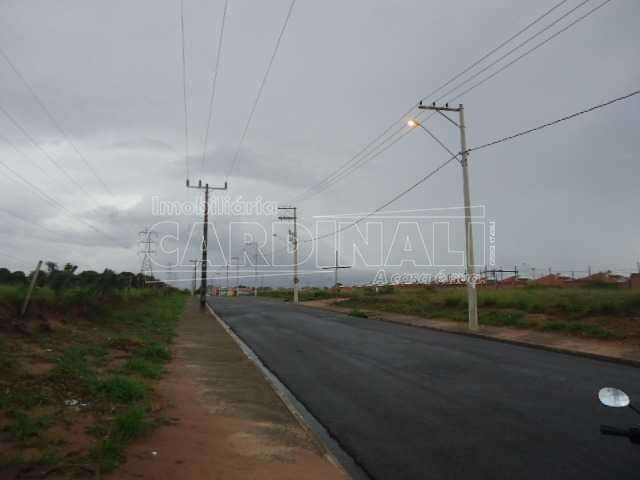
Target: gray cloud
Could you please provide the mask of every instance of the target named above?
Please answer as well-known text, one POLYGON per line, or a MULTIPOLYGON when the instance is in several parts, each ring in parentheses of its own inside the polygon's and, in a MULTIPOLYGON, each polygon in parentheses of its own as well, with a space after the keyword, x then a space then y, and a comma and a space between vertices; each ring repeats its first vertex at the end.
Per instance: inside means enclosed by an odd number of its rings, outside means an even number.
MULTIPOLYGON (((177 2, 68 0, 61 2, 4 0, 0 9, 0 44, 114 194, 109 196, 52 125, 8 66, 0 58, 0 102, 90 194, 82 193, 0 113, 0 131, 26 155, 21 156, 0 140, 1 159, 68 208, 75 217, 46 202, 2 169, 0 192, 2 228, 0 249, 25 259, 44 257, 63 262, 68 259, 97 268, 138 269, 137 231, 158 219, 151 214, 151 196, 184 200, 197 198, 197 193, 184 190, 185 173, 178 8, 177 2), (77 217, 93 222, 117 242, 88 229, 77 217)), ((230 196, 287 202, 352 157, 406 108, 532 20, 556 2, 454 2, 333 0, 298 3, 230 181, 230 196)), ((472 202, 486 206, 488 219, 496 221, 498 264, 522 264, 571 270, 581 267, 630 269, 638 258, 637 185, 640 169, 635 157, 639 119, 637 98, 554 128, 471 155, 472 202)), ((639 6, 634 0, 614 0, 605 8, 463 98, 467 115, 469 143, 474 145, 541 123, 638 88, 640 72, 637 56, 639 6)), ((282 0, 267 2, 243 0, 231 1, 209 145, 203 146, 210 87, 222 2, 185 1, 191 176, 217 183, 224 180, 289 2, 282 0)), ((313 215, 368 211, 378 206, 446 158, 446 153, 419 131, 415 132, 322 194, 298 205, 304 222, 313 222, 313 215)), ((392 209, 445 207, 461 205, 460 171, 452 165, 395 204, 392 209)), ((428 126, 453 149, 457 149, 457 131, 436 116, 428 126)), ((362 269, 345 274, 361 281, 370 274, 362 269)), ((177 218, 182 229, 189 230, 194 217, 177 218)), ((323 255, 331 259, 332 242, 322 240, 323 255)), ((30 268, 22 263, 7 258, 8 266, 30 268)), ((345 233, 344 243, 354 239, 353 234, 345 233)), ((266 227, 274 219, 259 219, 266 227)))

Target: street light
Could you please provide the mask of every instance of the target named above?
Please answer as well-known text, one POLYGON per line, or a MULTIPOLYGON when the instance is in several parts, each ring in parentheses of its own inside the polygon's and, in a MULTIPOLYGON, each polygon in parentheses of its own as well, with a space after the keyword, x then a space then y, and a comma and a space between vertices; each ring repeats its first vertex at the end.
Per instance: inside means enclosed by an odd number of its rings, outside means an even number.
POLYGON ((444 149, 454 158, 460 157, 459 162, 462 168, 465 217, 465 257, 467 282, 468 302, 468 325, 470 330, 478 330, 477 294, 474 263, 473 235, 472 231, 470 195, 468 167, 468 150, 466 144, 466 137, 464 117, 464 108, 462 104, 457 107, 450 107, 448 103, 443 106, 437 106, 435 102, 431 105, 423 105, 421 101, 418 108, 421 110, 431 110, 441 115, 459 129, 461 146, 459 152, 455 153, 420 123, 414 120, 409 120, 408 124, 410 127, 419 126, 444 149), (459 117, 458 122, 450 118, 445 112, 452 112, 458 113, 459 117))

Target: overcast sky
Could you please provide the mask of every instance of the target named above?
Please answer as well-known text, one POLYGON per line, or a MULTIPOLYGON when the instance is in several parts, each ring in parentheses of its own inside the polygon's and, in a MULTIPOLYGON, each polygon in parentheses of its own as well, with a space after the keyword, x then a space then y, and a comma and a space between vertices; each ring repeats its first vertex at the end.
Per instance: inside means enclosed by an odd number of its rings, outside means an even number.
MULTIPOLYGON (((52 123, 8 63, 0 57, 0 105, 36 143, 0 111, 0 160, 60 204, 51 204, 0 165, 0 264, 29 271, 38 258, 80 264, 82 269, 140 270, 137 234, 144 226, 167 220, 179 221, 181 239, 173 246, 183 248, 195 216, 167 218, 152 215, 151 197, 182 201, 200 197, 185 190, 185 150, 179 1, 175 0, 61 0, 0 0, 0 46, 97 174, 90 170, 52 123)), ((298 0, 233 171, 229 167, 291 1, 229 0, 208 149, 202 163, 203 143, 224 0, 184 0, 184 16, 191 179, 221 184, 228 173, 230 197, 286 203, 347 161, 412 105, 552 7, 559 1, 465 0, 457 1, 395 0, 298 0)), ((484 206, 485 222, 496 222, 496 265, 577 270, 633 270, 640 259, 638 206, 640 96, 517 140, 470 154, 471 203, 484 206)), ((555 119, 640 88, 639 31, 640 5, 636 0, 613 0, 604 7, 457 101, 464 103, 469 147, 555 119)), ((314 225, 314 216, 372 211, 449 157, 446 152, 418 128, 387 150, 324 192, 297 205, 304 223, 314 225)), ((453 163, 390 207, 389 211, 462 206, 461 167, 453 163)), ((239 228, 228 242, 227 225, 234 221, 258 221, 271 231, 275 217, 247 218, 214 217, 223 250, 240 256, 243 233, 239 228)), ((581 2, 568 0, 547 18, 469 73, 474 73, 581 2)), ((425 124, 455 152, 460 149, 458 131, 444 119, 435 116, 425 124)), ((486 73, 490 73, 600 3, 594 0, 486 73)), ((367 281, 374 272, 355 261, 357 268, 343 276, 345 281, 367 281)), ((341 237, 340 249, 346 263, 352 263, 353 229, 341 237)), ((334 258, 331 237, 319 243, 321 264, 334 258)), ((452 222, 453 249, 462 249, 461 221, 452 222)), ((303 283, 331 282, 325 273, 306 276, 303 283)), ((197 255, 197 234, 185 256, 197 255)), ((286 224, 273 229, 286 240, 286 224)), ((378 250, 375 240, 364 249, 378 250)), ((211 246, 214 259, 221 247, 211 246)))

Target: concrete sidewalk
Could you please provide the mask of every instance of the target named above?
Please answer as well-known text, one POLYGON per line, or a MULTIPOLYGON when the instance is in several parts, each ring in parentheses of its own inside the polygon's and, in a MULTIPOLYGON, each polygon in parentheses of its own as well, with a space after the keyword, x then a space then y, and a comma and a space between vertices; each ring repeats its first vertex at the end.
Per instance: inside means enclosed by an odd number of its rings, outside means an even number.
POLYGON ((169 374, 158 383, 158 401, 165 405, 164 413, 169 425, 160 427, 149 437, 134 443, 128 451, 128 462, 110 478, 131 479, 135 478, 196 480, 205 479, 263 479, 320 480, 345 479, 343 472, 329 461, 323 450, 293 416, 256 367, 246 356, 209 311, 201 312, 195 299, 188 306, 179 328, 174 350, 175 357, 169 368, 169 374))
MULTIPOLYGON (((524 329, 492 326, 483 326, 476 332, 469 332, 466 323, 438 319, 434 320, 413 316, 374 310, 362 309, 371 319, 386 321, 447 332, 474 336, 499 341, 557 352, 577 355, 597 359, 616 362, 634 366, 640 367, 640 348, 625 342, 572 337, 561 334, 524 329)), ((352 309, 333 304, 336 299, 303 302, 303 305, 348 315, 352 309)))

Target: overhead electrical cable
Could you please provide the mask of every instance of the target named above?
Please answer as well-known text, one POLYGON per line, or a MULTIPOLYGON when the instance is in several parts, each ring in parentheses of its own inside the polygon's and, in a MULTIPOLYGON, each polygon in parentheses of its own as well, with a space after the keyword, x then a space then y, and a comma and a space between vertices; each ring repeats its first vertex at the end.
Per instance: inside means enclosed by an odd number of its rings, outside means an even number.
MULTIPOLYGON (((457 95, 449 101, 454 101, 465 95, 476 88, 497 76, 497 75, 532 53, 541 47, 545 45, 558 36, 576 25, 607 4, 612 0, 605 0, 561 29, 557 31, 549 37, 537 44, 514 59, 510 61, 491 74, 457 95)), ((440 98, 444 98, 455 90, 455 88, 440 98)))
POLYGON ((5 252, 4 251, 0 251, 0 255, 4 256, 11 259, 21 262, 28 263, 26 264, 30 263, 30 261, 5 252))
MULTIPOLYGON (((116 238, 111 236, 83 218, 72 212, 56 199, 52 197, 32 182, 4 162, 0 160, 0 166, 4 167, 13 177, 18 179, 30 189, 35 192, 51 205, 61 209, 66 213, 75 218, 93 230, 113 240, 117 240, 116 238)), ((0 139, 11 145, 11 143, 4 137, 0 136, 0 139)))
POLYGON ((640 89, 627 94, 599 104, 580 111, 560 118, 540 125, 496 140, 477 146, 467 149, 467 152, 471 152, 483 149, 524 136, 549 127, 594 111, 627 99, 639 94, 640 94, 640 89))
POLYGON ((181 39, 182 80, 183 86, 183 107, 184 123, 183 127, 184 133, 184 153, 186 172, 186 179, 190 179, 189 152, 189 134, 188 111, 187 91, 186 68, 185 39, 184 16, 184 0, 180 0, 180 17, 181 39))
MULTIPOLYGON (((640 94, 640 90, 636 90, 624 95, 577 112, 537 126, 496 140, 467 149, 467 153, 487 148, 547 128, 616 103, 630 98, 636 95, 640 94)), ((384 204, 374 210, 339 228, 330 233, 317 236, 309 240, 303 241, 305 243, 333 236, 356 225, 379 212, 395 202, 407 194, 432 177, 461 154, 458 153, 439 165, 409 187, 396 195, 384 204)))
POLYGON ((214 70, 212 82, 210 101, 204 140, 203 145, 202 160, 201 169, 204 170, 211 122, 212 118, 214 102, 216 93, 217 82, 220 66, 220 61, 221 57, 224 34, 228 5, 228 0, 225 0, 220 31, 219 36, 214 70))
POLYGON ((430 98, 434 95, 477 66, 485 60, 517 38, 567 2, 569 0, 562 0, 539 16, 516 33, 500 44, 466 68, 455 75, 447 81, 437 88, 422 97, 424 99, 430 98))
POLYGON ((0 104, 0 110, 21 133, 39 150, 52 165, 57 169, 72 183, 80 190, 97 206, 99 206, 99 204, 93 196, 93 195, 88 192, 85 187, 71 176, 66 169, 61 166, 42 146, 4 107, 0 104))
POLYGON ((263 91, 276 57, 295 5, 296 0, 292 0, 291 2, 277 40, 271 57, 254 101, 248 118, 241 135, 239 143, 237 147, 229 168, 225 176, 226 181, 232 173, 237 163, 238 157, 253 119, 258 104, 262 95, 263 91))
POLYGON ((0 46, 0 54, 16 75, 21 81, 32 96, 34 100, 40 107, 48 118, 64 139, 72 148, 76 154, 102 186, 107 193, 112 194, 112 192, 105 182, 96 170, 80 151, 63 128, 58 120, 54 117, 52 113, 47 107, 31 85, 20 71, 8 56, 4 50, 0 46))
MULTIPOLYGON (((327 189, 331 185, 340 181, 361 166, 379 155, 375 149, 363 157, 360 155, 390 131, 411 112, 416 108, 416 104, 391 125, 380 135, 371 142, 361 151, 324 179, 308 189, 296 198, 297 202, 307 200, 327 189), (356 168, 351 167, 355 162, 356 168)), ((529 55, 539 48, 578 23, 611 1, 606 0, 595 7, 533 48, 528 50, 511 62, 502 67, 494 74, 456 96, 451 101, 455 100, 502 72, 521 59, 529 55)), ((538 17, 514 35, 486 54, 469 67, 456 75, 428 95, 439 91, 495 53, 561 6, 566 1, 562 1, 538 17)), ((580 4, 563 14, 546 27, 519 44, 497 60, 489 65, 494 66, 509 55, 528 43, 591 0, 583 0, 580 4)), ((400 125, 391 136, 397 135, 404 130, 406 135, 406 125, 400 125)), ((444 98, 462 85, 461 83, 443 95, 440 99, 444 98)), ((480 74, 476 73, 470 79, 476 78, 480 74)), ((426 118, 430 118, 435 114, 432 114, 426 118)), ((381 143, 388 142, 388 138, 381 143)), ((486 66, 481 72, 486 71, 486 66)), ((468 79, 462 83, 467 83, 468 79)))
MULTIPOLYGON (((383 137, 387 135, 398 123, 402 123, 409 113, 415 110, 418 105, 417 102, 408 109, 396 120, 392 123, 380 134, 371 141, 362 149, 341 166, 322 180, 305 191, 293 199, 290 203, 295 203, 304 199, 309 199, 327 188, 321 188, 327 184, 334 183, 334 179, 341 177, 343 169, 348 168, 348 164, 359 158, 383 137)), ((426 98, 440 91, 444 88, 463 75, 468 72, 505 46, 511 42, 566 3, 569 0, 562 0, 528 24, 526 26, 491 50, 473 63, 452 77, 444 83, 422 98, 426 98)), ((397 134, 404 129, 404 125, 400 125, 400 128, 396 130, 392 136, 397 134)))
POLYGON ((374 210, 343 226, 330 233, 317 236, 309 240, 305 240, 304 243, 306 243, 325 238, 334 236, 337 234, 358 224, 364 220, 374 215, 395 202, 428 180, 436 174, 455 159, 456 159, 458 155, 450 157, 450 158, 425 175, 412 185, 396 195, 384 204, 374 210))

